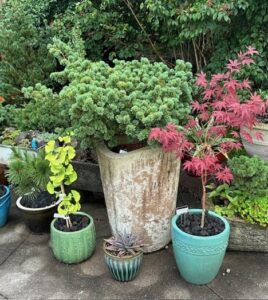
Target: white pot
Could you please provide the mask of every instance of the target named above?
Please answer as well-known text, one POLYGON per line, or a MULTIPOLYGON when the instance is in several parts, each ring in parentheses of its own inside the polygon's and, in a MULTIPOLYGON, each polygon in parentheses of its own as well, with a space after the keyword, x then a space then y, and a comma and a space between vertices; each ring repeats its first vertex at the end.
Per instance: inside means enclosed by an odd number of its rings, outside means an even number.
POLYGON ((172 154, 163 153, 161 148, 154 148, 146 147, 123 154, 118 154, 111 151, 103 143, 98 145, 97 152, 108 215, 111 228, 113 234, 120 232, 131 232, 139 236, 146 245, 145 252, 150 252, 158 250, 162 248, 170 242, 171 238, 171 227, 170 223, 175 211, 180 170, 180 161, 172 154))
POLYGON ((245 149, 247 153, 251 156, 256 155, 262 158, 263 159, 268 161, 268 124, 261 123, 257 123, 252 129, 246 128, 248 127, 243 127, 242 130, 245 131, 250 134, 253 140, 253 143, 250 143, 247 141, 242 137, 242 142, 245 149), (262 133, 263 137, 263 140, 257 140, 256 137, 256 133, 262 133))

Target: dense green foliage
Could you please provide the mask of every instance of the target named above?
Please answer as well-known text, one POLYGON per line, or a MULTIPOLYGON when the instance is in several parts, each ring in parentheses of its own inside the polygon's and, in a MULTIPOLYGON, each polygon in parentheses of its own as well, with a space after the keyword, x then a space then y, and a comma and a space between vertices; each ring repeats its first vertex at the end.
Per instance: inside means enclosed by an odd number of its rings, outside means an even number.
POLYGON ((91 147, 96 140, 106 140, 111 146, 118 144, 117 137, 124 135, 133 140, 146 141, 149 133, 150 128, 158 126, 162 127, 169 122, 179 124, 183 123, 190 110, 192 86, 192 78, 191 65, 178 60, 175 67, 171 69, 162 63, 150 63, 149 59, 134 60, 130 62, 115 60, 113 68, 103 62, 93 62, 83 57, 82 45, 78 47, 79 42, 76 43, 76 51, 60 41, 56 40, 54 44, 50 47, 50 51, 59 59, 60 63, 65 65, 65 69, 61 72, 52 74, 53 78, 62 83, 68 82, 60 92, 58 96, 71 106, 70 111, 72 123, 75 133, 83 148, 91 147))
POLYGON ((219 205, 215 205, 215 211, 221 214, 229 217, 238 216, 253 224, 257 223, 263 226, 268 226, 268 220, 268 162, 256 157, 239 156, 231 159, 228 163, 234 175, 234 180, 231 185, 223 184, 210 193, 210 198, 218 200, 220 199, 225 200, 225 206, 219 205))
POLYGON ((27 9, 27 1, 12 0, 0 6, 0 91, 0 95, 9 103, 21 103, 24 99, 21 90, 22 87, 32 85, 38 82, 48 83, 49 75, 54 68, 54 62, 53 57, 49 55, 47 48, 47 44, 50 38, 50 31, 48 27, 39 25, 37 17, 27 9))
POLYGON ((43 150, 39 151, 36 157, 26 152, 13 149, 13 153, 10 159, 9 166, 7 173, 8 180, 13 186, 18 196, 22 196, 27 193, 33 192, 45 191, 47 184, 49 181, 49 176, 51 175, 48 161, 45 160, 45 153, 43 150))

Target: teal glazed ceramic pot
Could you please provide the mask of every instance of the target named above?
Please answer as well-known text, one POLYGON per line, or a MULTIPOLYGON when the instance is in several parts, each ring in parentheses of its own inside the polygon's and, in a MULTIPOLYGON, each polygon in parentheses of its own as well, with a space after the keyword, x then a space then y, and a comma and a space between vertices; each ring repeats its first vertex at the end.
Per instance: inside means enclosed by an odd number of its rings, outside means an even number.
POLYGON ((105 249, 105 242, 104 244, 104 255, 106 264, 113 278, 118 281, 125 282, 133 280, 137 275, 140 269, 142 262, 143 257, 143 253, 141 252, 133 256, 121 257, 114 256, 105 249))
POLYGON ((11 201, 10 187, 4 186, 5 190, 5 194, 1 197, 0 198, 0 227, 2 227, 6 224, 8 217, 11 201))
MULTIPOLYGON (((215 278, 222 264, 228 243, 230 232, 230 226, 226 219, 209 210, 209 214, 214 217, 221 219, 224 223, 225 227, 224 231, 217 235, 205 237, 191 235, 183 231, 177 226, 176 222, 180 215, 175 215, 172 219, 172 239, 173 249, 176 261, 176 263, 182 277, 189 283, 200 285, 209 283, 215 278)), ((201 214, 202 210, 200 209, 190 209, 189 214, 201 214)))
POLYGON ((59 230, 55 228, 54 224, 56 220, 55 218, 51 224, 51 243, 53 252, 55 257, 60 261, 69 264, 77 263, 81 262, 85 260, 91 256, 95 249, 96 243, 96 235, 94 222, 92 217, 85 213, 80 212, 75 214, 86 216, 91 220, 88 226, 80 230, 72 232, 64 232, 59 230))

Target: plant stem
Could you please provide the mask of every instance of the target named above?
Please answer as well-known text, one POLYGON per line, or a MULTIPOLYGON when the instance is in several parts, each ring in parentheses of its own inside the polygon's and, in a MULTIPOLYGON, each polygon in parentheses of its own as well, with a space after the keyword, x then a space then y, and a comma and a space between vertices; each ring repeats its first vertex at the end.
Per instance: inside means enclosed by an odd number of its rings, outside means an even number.
POLYGON ((204 226, 205 217, 206 203, 206 187, 207 175, 206 173, 201 175, 202 189, 202 196, 201 200, 202 212, 201 221, 201 225, 200 225, 202 229, 204 226))

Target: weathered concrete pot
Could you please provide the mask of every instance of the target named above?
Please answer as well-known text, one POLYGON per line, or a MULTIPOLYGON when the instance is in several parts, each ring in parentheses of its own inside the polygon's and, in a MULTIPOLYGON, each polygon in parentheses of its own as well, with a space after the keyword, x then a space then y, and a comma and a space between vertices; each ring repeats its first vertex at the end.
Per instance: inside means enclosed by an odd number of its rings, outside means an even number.
POLYGON ((229 250, 245 251, 268 252, 268 229, 255 224, 246 223, 244 220, 237 218, 227 218, 227 219, 231 225, 231 230, 229 243, 228 248, 229 250))
POLYGON ((139 236, 146 245, 144 252, 152 252, 161 249, 170 242, 171 238, 170 221, 175 211, 180 169, 180 161, 176 159, 172 154, 163 153, 160 148, 154 148, 146 147, 123 154, 118 154, 111 151, 103 143, 98 145, 97 152, 108 215, 113 236, 118 232, 126 231, 131 232, 139 236))
POLYGON ((256 155, 260 157, 265 160, 268 160, 268 124, 261 123, 257 123, 256 126, 255 126, 251 129, 244 127, 243 126, 242 130, 245 131, 250 134, 253 140, 253 143, 250 143, 243 138, 242 137, 242 142, 245 149, 247 153, 251 156, 256 155), (263 136, 263 140, 257 140, 255 135, 257 134, 255 133, 261 133, 263 136))
POLYGON ((102 184, 101 180, 99 167, 97 163, 88 162, 76 161, 72 161, 72 164, 78 176, 78 180, 74 183, 72 184, 72 188, 88 191, 97 192, 103 192, 102 184))

